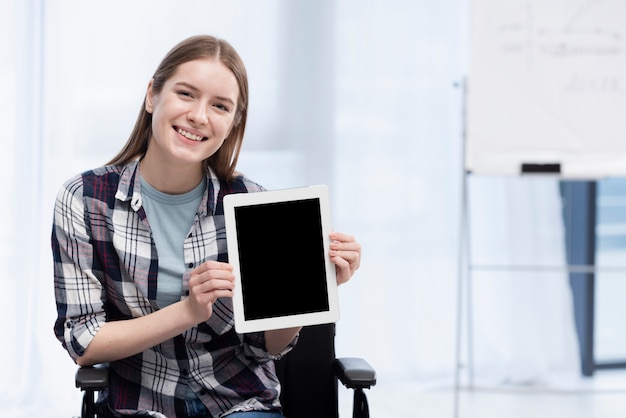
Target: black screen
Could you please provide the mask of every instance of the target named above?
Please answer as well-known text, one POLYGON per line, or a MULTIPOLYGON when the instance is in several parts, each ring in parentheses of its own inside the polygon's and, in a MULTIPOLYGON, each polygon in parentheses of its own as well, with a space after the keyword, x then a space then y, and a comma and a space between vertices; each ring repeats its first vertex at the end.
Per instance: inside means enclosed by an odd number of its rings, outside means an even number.
POLYGON ((319 199, 305 199, 293 201, 254 205, 235 208, 240 269, 244 310, 244 315, 247 320, 262 319, 280 316, 327 311, 329 308, 319 199))

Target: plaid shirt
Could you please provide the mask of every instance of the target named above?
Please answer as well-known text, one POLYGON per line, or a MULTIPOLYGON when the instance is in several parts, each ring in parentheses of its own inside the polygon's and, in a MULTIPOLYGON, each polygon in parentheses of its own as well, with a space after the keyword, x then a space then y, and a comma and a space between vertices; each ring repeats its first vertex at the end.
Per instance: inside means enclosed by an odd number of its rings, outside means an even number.
MULTIPOLYGON (((156 310, 158 259, 155 245, 142 203, 140 184, 136 175, 138 163, 134 162, 124 166, 109 166, 86 172, 67 181, 58 193, 55 207, 52 240, 56 302, 58 314, 54 329, 56 336, 74 360, 81 356, 105 321, 123 320, 147 315, 156 310)), ((176 337, 134 356, 110 363, 109 392, 109 406, 125 414, 137 415, 142 413, 158 417, 183 416, 183 403, 189 387, 216 417, 231 411, 279 409, 279 385, 271 355, 265 351, 264 333, 239 334, 235 332, 231 298, 216 300, 211 318, 176 337)), ((230 193, 255 192, 264 189, 242 176, 230 183, 220 182, 209 168, 207 172, 207 185, 194 224, 184 243, 184 261, 187 268, 183 278, 183 294, 188 294, 189 271, 207 260, 227 261, 227 254, 222 202, 223 196, 230 193)), ((281 355, 293 348, 294 340, 281 355)))

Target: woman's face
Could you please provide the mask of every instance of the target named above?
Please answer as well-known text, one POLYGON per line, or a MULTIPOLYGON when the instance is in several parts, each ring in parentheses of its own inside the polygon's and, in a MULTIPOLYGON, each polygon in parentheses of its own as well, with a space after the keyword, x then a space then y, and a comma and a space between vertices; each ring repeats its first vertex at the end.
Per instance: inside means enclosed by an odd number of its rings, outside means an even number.
POLYGON ((237 108, 237 101, 239 90, 235 76, 224 64, 213 58, 204 58, 181 64, 170 78, 165 82, 161 91, 155 95, 150 81, 146 98, 146 111, 152 114, 152 137, 150 141, 148 154, 158 158, 162 164, 181 164, 200 163, 215 153, 221 146, 231 130, 237 108))

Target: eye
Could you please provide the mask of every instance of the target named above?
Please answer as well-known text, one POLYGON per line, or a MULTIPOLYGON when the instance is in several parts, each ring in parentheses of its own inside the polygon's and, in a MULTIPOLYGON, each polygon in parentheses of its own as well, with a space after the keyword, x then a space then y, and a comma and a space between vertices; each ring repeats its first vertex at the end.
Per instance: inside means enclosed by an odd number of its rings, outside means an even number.
POLYGON ((229 112, 231 110, 227 106, 221 103, 216 103, 214 106, 219 109, 225 112, 229 112))
POLYGON ((180 96, 184 97, 193 98, 193 97, 192 93, 186 90, 178 90, 176 93, 180 96))

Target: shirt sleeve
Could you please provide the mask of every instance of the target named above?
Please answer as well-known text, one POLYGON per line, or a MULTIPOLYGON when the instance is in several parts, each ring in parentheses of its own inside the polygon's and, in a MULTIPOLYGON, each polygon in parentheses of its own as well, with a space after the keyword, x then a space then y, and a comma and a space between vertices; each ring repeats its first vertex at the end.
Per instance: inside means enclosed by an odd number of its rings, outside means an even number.
POLYGON ((244 349, 246 356, 254 358, 261 364, 270 360, 278 360, 280 359, 294 348, 299 338, 299 333, 294 338, 279 354, 275 355, 270 354, 266 349, 265 338, 265 332, 256 332, 254 333, 249 333, 244 335, 244 349))
POLYGON ((101 281, 103 274, 97 269, 90 233, 85 214, 85 206, 82 194, 82 182, 80 178, 75 178, 64 185, 58 193, 55 204, 52 233, 52 247, 54 267, 54 284, 57 312, 57 317, 54 328, 55 335, 74 361, 83 354, 106 319, 104 307, 106 298, 106 294, 101 281))

